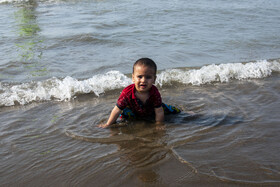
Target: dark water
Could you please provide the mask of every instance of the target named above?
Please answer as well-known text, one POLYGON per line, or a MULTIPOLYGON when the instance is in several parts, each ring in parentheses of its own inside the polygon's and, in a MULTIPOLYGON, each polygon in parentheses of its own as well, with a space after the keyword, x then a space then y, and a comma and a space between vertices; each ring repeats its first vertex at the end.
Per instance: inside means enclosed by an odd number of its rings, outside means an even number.
POLYGON ((0 121, 0 186, 252 186, 280 186, 279 138, 280 82, 280 63, 279 59, 280 45, 279 0, 235 1, 152 1, 10 1, 0 0, 1 17, 0 22, 0 121), (101 129, 96 126, 101 122, 106 120, 122 89, 131 82, 130 75, 133 61, 142 56, 152 57, 157 63, 159 70, 156 84, 160 91, 164 102, 180 107, 183 112, 177 115, 166 116, 165 130, 157 130, 151 121, 131 121, 121 128, 101 129), (190 115, 187 111, 193 111, 196 115, 190 115))

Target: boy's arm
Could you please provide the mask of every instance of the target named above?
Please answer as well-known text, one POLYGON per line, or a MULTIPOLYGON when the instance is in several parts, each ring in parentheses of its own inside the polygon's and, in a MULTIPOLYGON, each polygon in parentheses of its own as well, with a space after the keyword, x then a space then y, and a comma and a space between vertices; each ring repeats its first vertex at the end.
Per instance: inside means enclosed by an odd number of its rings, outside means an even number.
POLYGON ((159 125, 163 124, 164 120, 164 112, 163 107, 158 107, 160 108, 155 108, 155 120, 157 125, 159 125))
POLYGON ((122 111, 123 110, 121 110, 116 106, 115 106, 112 111, 108 120, 106 124, 103 124, 99 125, 99 127, 106 128, 110 126, 114 123, 115 123, 122 111))

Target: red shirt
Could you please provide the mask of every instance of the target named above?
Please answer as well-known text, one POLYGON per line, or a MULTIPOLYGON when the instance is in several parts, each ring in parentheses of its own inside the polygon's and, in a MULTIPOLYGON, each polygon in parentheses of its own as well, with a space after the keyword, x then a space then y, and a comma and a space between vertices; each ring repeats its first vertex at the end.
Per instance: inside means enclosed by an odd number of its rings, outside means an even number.
POLYGON ((127 107, 129 107, 133 112, 137 116, 143 117, 144 116, 150 116, 154 114, 154 109, 162 106, 162 101, 161 96, 157 88, 153 85, 149 92, 150 95, 145 104, 142 103, 135 95, 135 86, 136 85, 132 84, 123 89, 123 90, 117 102, 117 107, 122 110, 123 110, 127 107))

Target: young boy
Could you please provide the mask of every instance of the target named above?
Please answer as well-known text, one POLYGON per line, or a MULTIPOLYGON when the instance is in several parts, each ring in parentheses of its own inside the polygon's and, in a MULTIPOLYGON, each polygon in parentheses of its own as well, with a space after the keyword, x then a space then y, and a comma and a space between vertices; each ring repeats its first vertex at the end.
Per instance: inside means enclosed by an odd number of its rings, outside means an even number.
POLYGON ((121 113, 121 118, 138 117, 138 118, 145 117, 149 117, 154 116, 157 125, 163 124, 165 111, 169 113, 178 113, 181 111, 176 108, 162 103, 161 95, 158 90, 154 85, 156 78, 157 67, 154 61, 148 58, 141 58, 134 63, 133 67, 132 80, 134 84, 127 86, 122 92, 119 98, 115 107, 114 107, 106 124, 99 125, 99 127, 106 128, 112 126, 116 121, 121 113))

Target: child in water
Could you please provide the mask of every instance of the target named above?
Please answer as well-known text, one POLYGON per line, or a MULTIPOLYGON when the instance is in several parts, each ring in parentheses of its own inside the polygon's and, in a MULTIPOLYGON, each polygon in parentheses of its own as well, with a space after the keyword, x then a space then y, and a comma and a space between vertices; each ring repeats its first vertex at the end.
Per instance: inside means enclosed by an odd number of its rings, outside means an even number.
POLYGON ((133 67, 132 80, 134 84, 132 84, 124 88, 117 102, 116 106, 114 107, 106 124, 98 125, 103 128, 111 127, 115 123, 119 116, 123 119, 139 118, 154 117, 155 121, 158 126, 162 125, 164 121, 164 114, 171 113, 178 113, 181 111, 175 107, 162 103, 161 95, 155 85, 157 67, 154 61, 148 58, 141 58, 134 63, 133 67))

